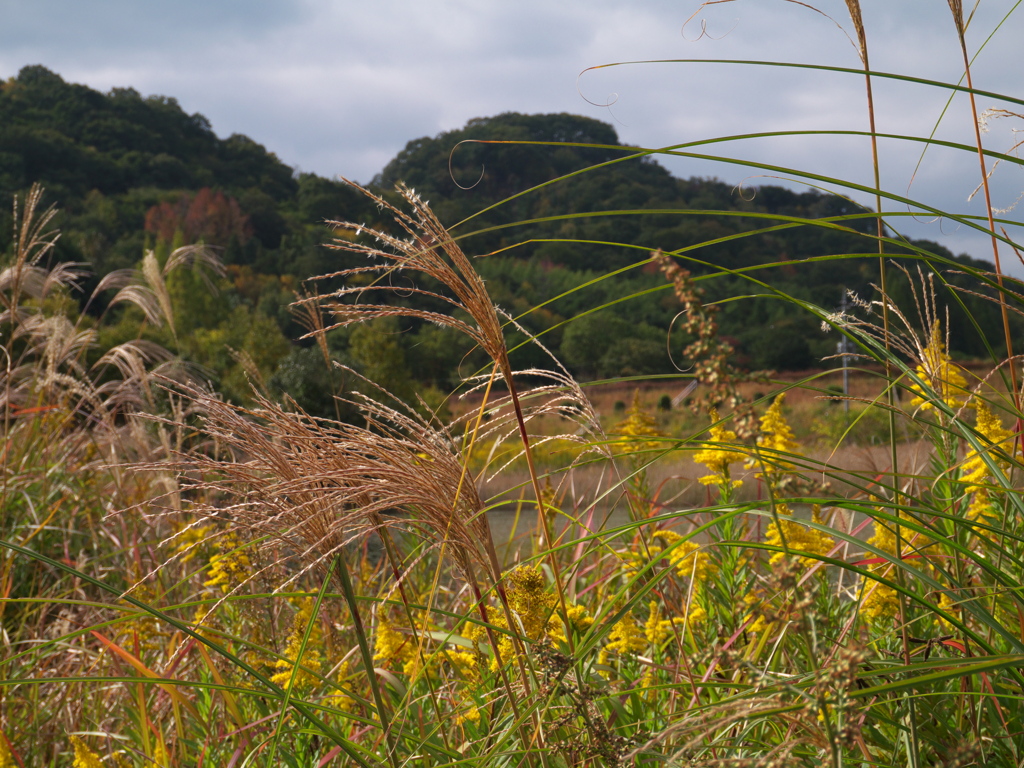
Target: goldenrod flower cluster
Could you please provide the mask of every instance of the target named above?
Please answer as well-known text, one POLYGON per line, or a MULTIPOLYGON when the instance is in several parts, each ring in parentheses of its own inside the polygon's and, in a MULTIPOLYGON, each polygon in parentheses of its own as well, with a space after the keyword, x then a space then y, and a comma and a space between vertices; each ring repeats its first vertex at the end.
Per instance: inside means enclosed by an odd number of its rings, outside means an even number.
POLYGON ((627 412, 627 418, 616 425, 612 432, 622 438, 615 446, 616 450, 624 454, 631 454, 663 450, 666 444, 661 440, 647 440, 643 438, 662 438, 666 437, 665 433, 657 429, 655 421, 642 407, 639 390, 635 390, 631 406, 627 412))
POLYGON ((1009 470, 1009 461, 1004 457, 1012 454, 1014 433, 1005 428, 1000 420, 981 399, 974 398, 973 405, 977 416, 976 425, 977 430, 991 446, 980 451, 971 448, 964 460, 962 481, 967 485, 967 494, 975 494, 967 513, 968 519, 975 520, 990 513, 992 502, 988 486, 992 478, 992 472, 988 463, 993 463, 1003 471, 1009 470))
MULTIPOLYGON (((873 624, 894 618, 898 612, 899 606, 898 595, 895 589, 873 579, 865 577, 863 584, 863 597, 861 605, 861 612, 869 622, 873 624)), ((889 554, 895 555, 897 550, 895 532, 880 520, 874 523, 874 535, 868 539, 868 543, 889 554)), ((868 564, 868 570, 872 573, 887 577, 892 581, 893 565, 887 558, 880 562, 868 564)))
POLYGON ((226 594, 247 580, 250 576, 252 567, 250 558, 246 552, 241 549, 242 543, 236 534, 229 534, 221 539, 218 543, 218 552, 210 558, 210 567, 208 573, 209 579, 204 582, 204 586, 220 588, 222 592, 226 594))
POLYGON ((196 557, 202 544, 208 540, 215 532, 215 525, 201 525, 190 524, 179 527, 172 538, 174 545, 174 552, 182 563, 187 563, 196 557))
POLYGON ((0 732, 0 768, 14 768, 16 764, 5 737, 0 732))
POLYGON ((789 471, 793 469, 793 464, 785 459, 783 455, 793 453, 800 447, 782 411, 784 394, 779 394, 766 411, 760 422, 760 430, 761 434, 757 442, 758 446, 767 452, 760 458, 777 471, 789 471))
POLYGON ((323 634, 319 623, 312 614, 316 603, 312 598, 303 598, 293 620, 293 627, 284 654, 284 658, 276 660, 275 667, 280 671, 271 677, 272 682, 282 687, 312 685, 319 681, 315 673, 321 672, 323 661, 320 650, 323 644, 323 634), (311 621, 313 623, 300 661, 299 655, 303 638, 311 621))
POLYGON ((406 664, 416 657, 416 648, 412 637, 400 632, 383 613, 379 613, 375 639, 375 647, 374 660, 383 662, 388 665, 406 664))
POLYGON ((478 708, 474 705, 462 711, 455 719, 456 724, 463 724, 467 722, 478 723, 481 718, 481 714, 478 708))
POLYGON ((968 396, 967 383, 959 368, 953 364, 946 351, 938 321, 932 324, 929 344, 922 350, 922 359, 915 369, 916 373, 926 386, 915 383, 909 387, 915 396, 911 399, 911 405, 920 406, 921 410, 933 409, 938 401, 953 409, 958 409, 966 403, 968 396))
MULTIPOLYGON (((577 634, 581 634, 594 624, 594 619, 583 605, 575 604, 568 604, 567 609, 567 615, 570 625, 577 634)), ((553 640, 564 642, 567 640, 563 624, 556 615, 548 624, 547 631, 548 636, 553 640)))
POLYGON ((635 546, 629 551, 622 553, 625 573, 637 573, 652 562, 665 557, 678 576, 692 583, 690 608, 686 620, 692 623, 699 623, 707 619, 707 614, 702 604, 704 597, 704 586, 718 573, 718 566, 709 549, 691 540, 684 540, 682 536, 674 531, 666 530, 658 530, 653 533, 651 542, 644 547, 635 546))
MULTIPOLYGON (((950 614, 957 617, 960 617, 960 608, 955 597, 948 592, 944 591, 939 595, 938 607, 950 614)), ((955 626, 945 618, 939 617, 938 620, 939 625, 945 631, 955 630, 955 626)))
MULTIPOLYGON (((324 702, 336 709, 345 712, 351 711, 355 704, 354 699, 343 691, 339 690, 326 698, 324 702)), ((336 679, 340 681, 344 681, 351 671, 350 663, 346 661, 339 666, 336 673, 336 679)))
POLYGON ((522 633, 531 640, 538 639, 544 634, 552 614, 556 599, 554 595, 546 591, 545 579, 541 570, 534 566, 518 566, 505 575, 506 588, 510 607, 521 625, 522 633))
MULTIPOLYGON (((565 642, 566 638, 564 625, 556 609, 557 597, 547 590, 543 572, 536 566, 520 565, 507 573, 504 578, 509 606, 518 625, 514 630, 529 641, 536 642, 546 639, 565 642)), ((593 624, 593 619, 583 605, 567 604, 569 622, 574 631, 582 633, 593 624)), ((465 636, 479 648, 488 642, 486 627, 481 624, 472 624, 465 631, 465 636)), ((504 633, 499 633, 498 650, 503 662, 509 659, 516 653, 512 638, 504 633)), ((492 608, 489 612, 489 623, 497 629, 509 629, 505 617, 492 608)), ((497 658, 492 658, 490 668, 495 672, 498 667, 497 658)), ((462 663, 461 659, 455 661, 456 666, 462 663)))
POLYGON ((737 442, 737 434, 720 423, 717 410, 711 409, 710 414, 711 421, 716 423, 710 429, 709 447, 695 453, 693 457, 694 461, 707 467, 711 474, 698 479, 703 485, 718 485, 722 487, 737 487, 743 483, 730 479, 730 464, 741 462, 747 458, 747 454, 737 442))
MULTIPOLYGON (((423 672, 434 675, 440 671, 442 662, 447 661, 450 666, 460 677, 470 680, 478 679, 478 658, 473 654, 465 651, 446 649, 433 649, 421 651, 413 634, 400 631, 386 616, 380 613, 375 638, 375 660, 400 671, 403 675, 414 677, 423 672)), ((424 625, 424 632, 429 628, 424 625)))
MULTIPOLYGON (((661 540, 669 551, 667 556, 670 564, 677 572, 679 576, 691 580, 696 584, 703 584, 717 573, 717 565, 711 556, 709 549, 691 540, 683 540, 682 536, 674 531, 660 530, 653 534, 653 538, 661 540)), ((652 556, 656 548, 658 554, 662 551, 661 547, 651 546, 652 556)))
POLYGON ((621 655, 633 655, 647 648, 647 639, 631 613, 626 613, 612 628, 609 634, 609 641, 605 646, 602 652, 605 660, 598 663, 607 663, 607 653, 613 653, 621 655))
POLYGON ((686 620, 680 617, 675 617, 671 619, 663 618, 660 605, 657 601, 649 601, 649 617, 644 626, 644 634, 649 644, 655 647, 659 647, 674 636, 673 627, 685 624, 686 620))
MULTIPOLYGON (((765 538, 768 543, 780 548, 811 553, 825 556, 835 545, 835 539, 823 531, 808 527, 792 520, 792 512, 786 504, 778 504, 776 510, 779 517, 778 526, 774 520, 768 526, 765 538)), ((811 522, 822 525, 820 505, 813 505, 811 522)), ((769 563, 773 566, 787 557, 786 551, 777 551, 769 559, 769 563)), ((798 559, 808 569, 820 561, 812 556, 802 556, 798 559)))
POLYGON ((74 753, 73 768, 104 768, 102 761, 99 755, 91 750, 79 736, 75 735, 71 735, 70 740, 74 749, 74 753))
POLYGON ((756 636, 770 627, 773 622, 764 614, 768 604, 764 589, 759 589, 747 593, 742 600, 747 610, 743 621, 753 619, 747 626, 746 631, 756 636))

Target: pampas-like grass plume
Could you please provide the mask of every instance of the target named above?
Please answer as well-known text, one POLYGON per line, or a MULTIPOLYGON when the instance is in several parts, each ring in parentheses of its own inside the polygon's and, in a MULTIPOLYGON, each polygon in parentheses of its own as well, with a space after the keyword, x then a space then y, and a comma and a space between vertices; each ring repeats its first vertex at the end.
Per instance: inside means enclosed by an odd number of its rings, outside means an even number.
POLYGON ((240 409, 196 388, 185 392, 192 399, 206 435, 217 442, 225 458, 192 454, 181 467, 188 475, 197 470, 203 498, 219 498, 221 502, 198 510, 201 514, 226 522, 252 540, 259 538, 283 545, 303 563, 299 574, 314 568, 325 569, 346 544, 381 526, 415 529, 423 539, 446 546, 446 551, 468 578, 476 572, 475 564, 488 565, 483 543, 491 537, 473 478, 463 468, 457 447, 445 431, 432 428, 426 421, 364 397, 355 402, 366 420, 366 426, 319 420, 284 408, 257 395, 254 409, 240 409))

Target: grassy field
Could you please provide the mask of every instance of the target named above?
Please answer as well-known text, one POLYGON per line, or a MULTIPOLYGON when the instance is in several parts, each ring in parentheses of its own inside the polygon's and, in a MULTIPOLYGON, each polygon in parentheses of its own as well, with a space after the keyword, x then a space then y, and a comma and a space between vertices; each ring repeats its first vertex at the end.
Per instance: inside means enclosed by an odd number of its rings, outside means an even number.
MULTIPOLYGON (((915 291, 910 307, 891 301, 885 280, 902 265, 886 253, 900 241, 885 225, 893 194, 877 189, 878 228, 864 248, 878 251, 878 290, 848 315, 798 303, 854 344, 858 357, 848 409, 833 398, 840 374, 832 370, 786 378, 758 377, 735 367, 698 281, 684 269, 690 250, 646 255, 640 264, 661 270, 683 308, 687 371, 679 379, 580 386, 552 359, 548 370, 513 371, 505 341, 511 323, 497 308, 460 244, 415 194, 401 187, 388 201, 363 190, 395 223, 387 232, 341 225, 335 247, 367 257, 352 291, 299 304, 326 359, 325 328, 395 315, 457 329, 485 351, 491 363, 451 398, 452 421, 444 424, 368 385, 348 404, 361 415, 351 423, 318 420, 256 392, 248 410, 224 401, 167 351, 137 340, 100 350, 103 322, 78 312, 76 267, 48 262, 54 236, 36 190, 20 204, 14 243, 0 277, 4 439, 0 455, 0 766, 540 766, 1007 766, 1024 764, 1024 550, 1019 362, 1008 334, 988 362, 964 369, 946 354, 946 307, 957 300, 942 278, 954 265, 921 250, 903 258, 915 291), (426 302, 409 302, 411 284, 426 302)), ((166 276, 215 257, 197 246, 103 282, 155 324, 169 322, 166 276)), ((1024 298, 998 270, 968 274, 1009 316, 1024 298)), ((990 231, 997 256, 1016 250, 990 208, 987 222, 945 211, 952 221, 990 231)), ((864 65, 873 126, 867 41, 856 0, 847 3, 864 65)), ((946 84, 959 106, 977 112, 963 85, 946 84)), ((964 41, 964 8, 952 2, 952 27, 964 41)), ((843 218, 784 223, 844 227, 843 218)), ((969 136, 959 150, 978 152, 969 136)))

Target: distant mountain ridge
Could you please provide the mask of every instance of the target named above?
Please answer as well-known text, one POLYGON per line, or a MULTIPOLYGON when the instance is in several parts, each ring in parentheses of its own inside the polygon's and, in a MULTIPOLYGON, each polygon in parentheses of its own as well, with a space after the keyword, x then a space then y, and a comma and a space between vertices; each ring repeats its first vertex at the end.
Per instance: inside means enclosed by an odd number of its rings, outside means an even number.
MULTIPOLYGON (((815 218, 867 211, 839 196, 768 186, 737 192, 717 179, 676 179, 662 166, 646 158, 625 159, 636 150, 621 144, 612 125, 571 114, 528 115, 509 113, 472 120, 462 128, 412 140, 371 182, 385 194, 400 180, 417 189, 472 254, 502 254, 477 262, 497 300, 535 333, 549 330, 548 344, 559 350, 567 339, 564 321, 590 309, 660 285, 661 276, 635 270, 548 304, 541 313, 528 310, 600 275, 644 260, 651 249, 678 250, 691 271, 738 270, 808 257, 873 250, 872 243, 855 232, 871 233, 870 218, 848 224, 854 232, 805 226, 748 236, 772 223, 759 214, 815 218), (687 247, 717 240, 691 253, 687 247)), ((60 259, 91 262, 97 274, 135 265, 147 244, 200 237, 221 247, 224 261, 247 273, 297 281, 344 267, 345 261, 320 245, 331 235, 321 222, 336 217, 378 224, 379 213, 367 199, 340 182, 294 171, 259 143, 239 134, 219 139, 205 116, 185 113, 174 98, 141 95, 132 88, 116 88, 105 94, 65 80, 36 64, 0 85, 0 235, 10 232, 9 198, 38 180, 62 209, 60 259)), ((823 335, 812 317, 795 315, 792 306, 766 296, 724 306, 719 318, 722 331, 733 339, 740 360, 757 367, 806 368, 833 351, 834 340, 823 335)), ((664 291, 655 297, 612 305, 590 331, 596 337, 614 332, 620 345, 600 360, 587 360, 581 324, 564 351, 578 372, 596 376, 626 370, 637 374, 671 372, 663 341, 678 307, 664 291)), ((877 275, 877 256, 800 264, 799 269, 779 266, 757 274, 782 291, 828 308, 848 289, 870 294, 877 275)), ((292 338, 300 332, 279 303, 290 300, 281 282, 268 299, 267 280, 238 277, 239 300, 265 307, 292 338)), ((751 283, 727 275, 707 283, 709 300, 752 293, 751 283)), ((951 347, 965 354, 979 354, 977 337, 956 336, 951 347)), ((988 303, 971 298, 983 329, 988 332, 988 303)), ((953 258, 943 247, 929 243, 930 250, 953 258)))

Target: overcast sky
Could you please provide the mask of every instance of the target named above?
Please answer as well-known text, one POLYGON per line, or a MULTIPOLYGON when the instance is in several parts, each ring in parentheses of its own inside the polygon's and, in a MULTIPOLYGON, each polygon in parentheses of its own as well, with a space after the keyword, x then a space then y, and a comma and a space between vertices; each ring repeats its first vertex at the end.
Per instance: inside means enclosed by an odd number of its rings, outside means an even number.
MULTIPOLYGON (((245 133, 300 170, 367 181, 411 139, 461 127, 468 119, 505 112, 572 112, 612 122, 624 142, 653 148, 755 131, 867 129, 863 79, 842 74, 692 63, 635 64, 585 71, 600 64, 666 59, 771 59, 858 67, 857 51, 835 21, 854 35, 842 0, 824 0, 817 6, 832 19, 786 0, 738 0, 705 6, 688 1, 527 0, 499 3, 488 0, 182 0, 172 3, 153 0, 0 0, 0 77, 14 76, 24 64, 42 64, 69 80, 105 91, 117 85, 177 98, 186 111, 205 114, 218 134, 245 133)), ((963 67, 947 2, 940 0, 862 0, 873 69, 957 82, 963 67)), ((945 210, 982 214, 980 200, 966 201, 980 179, 977 157, 930 150, 914 177, 921 146, 887 141, 882 147, 883 187, 945 210)), ((862 138, 798 137, 714 145, 694 151, 735 156, 870 184, 869 147, 862 138)), ((878 131, 928 135, 939 119, 948 93, 934 87, 877 81, 878 131)), ((1024 9, 1010 18, 975 60, 975 87, 1024 98, 1024 9)), ((920 218, 898 222, 909 235, 939 240, 955 251, 992 259, 987 239, 969 230, 920 218)), ((714 176, 733 184, 780 183, 759 170, 690 159, 663 160, 678 176, 714 176)), ((982 2, 968 32, 973 54, 1016 2, 982 2)), ((937 135, 970 144, 973 130, 966 98, 956 98, 937 135)), ((1024 190, 1024 173, 1005 164, 993 173, 997 207, 1010 207, 1024 190)), ((990 149, 1009 151, 1024 119, 991 119, 985 140, 990 149)), ((1024 113, 1024 107, 980 98, 979 109, 1002 107, 1024 113)), ((1006 216, 1021 220, 1024 203, 1006 216)), ((797 189, 809 184, 785 173, 797 189)), ((1011 269, 1016 258, 1008 251, 1003 260, 1011 269)))

